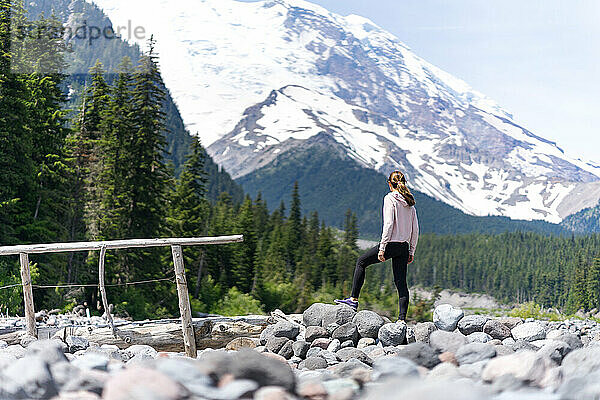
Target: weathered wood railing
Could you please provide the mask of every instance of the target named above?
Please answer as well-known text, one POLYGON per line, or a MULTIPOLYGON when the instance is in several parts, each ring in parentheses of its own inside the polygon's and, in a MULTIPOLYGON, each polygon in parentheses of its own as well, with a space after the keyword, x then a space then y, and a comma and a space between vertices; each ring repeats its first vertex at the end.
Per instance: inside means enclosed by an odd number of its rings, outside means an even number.
POLYGON ((183 259, 182 246, 189 246, 211 244, 221 244, 243 242, 243 235, 232 235, 230 236, 187 238, 137 239, 90 242, 82 242, 5 246, 0 248, 0 256, 19 255, 20 259, 21 274, 25 311, 26 329, 28 334, 37 337, 32 286, 29 264, 29 254, 87 251, 100 251, 99 270, 99 287, 107 320, 114 332, 116 332, 108 304, 104 280, 104 262, 106 250, 115 249, 138 248, 171 246, 173 259, 181 320, 185 353, 190 357, 196 357, 196 345, 193 326, 183 259))

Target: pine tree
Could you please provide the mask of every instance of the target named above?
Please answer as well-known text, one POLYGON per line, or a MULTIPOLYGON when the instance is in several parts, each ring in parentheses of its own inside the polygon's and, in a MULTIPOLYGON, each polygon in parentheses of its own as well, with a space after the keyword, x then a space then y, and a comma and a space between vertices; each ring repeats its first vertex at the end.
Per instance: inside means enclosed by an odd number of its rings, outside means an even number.
POLYGON ((348 246, 354 251, 358 251, 358 247, 357 242, 359 235, 359 233, 356 214, 349 209, 345 212, 344 235, 344 243, 348 246))
POLYGON ((301 210, 298 182, 295 180, 292 194, 292 198, 289 216, 287 220, 286 233, 286 253, 288 269, 293 275, 296 265, 296 260, 300 257, 302 246, 302 233, 301 210))
POLYGON ((232 267, 231 275, 233 279, 230 286, 235 286, 244 293, 250 292, 254 281, 254 269, 256 246, 256 240, 255 223, 254 219, 252 201, 250 197, 247 195, 239 211, 236 223, 236 233, 240 233, 244 235, 244 242, 235 247, 235 261, 232 267))

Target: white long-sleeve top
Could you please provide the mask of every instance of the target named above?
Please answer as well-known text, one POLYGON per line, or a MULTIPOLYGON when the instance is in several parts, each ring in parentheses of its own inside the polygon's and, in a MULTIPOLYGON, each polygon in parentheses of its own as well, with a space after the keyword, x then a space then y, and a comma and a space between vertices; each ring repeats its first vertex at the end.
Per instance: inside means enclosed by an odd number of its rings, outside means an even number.
POLYGON ((381 240, 379 246, 379 251, 384 251, 388 242, 409 242, 409 254, 413 256, 418 243, 419 227, 415 206, 409 206, 403 196, 398 191, 391 191, 384 196, 383 207, 383 226, 381 240))

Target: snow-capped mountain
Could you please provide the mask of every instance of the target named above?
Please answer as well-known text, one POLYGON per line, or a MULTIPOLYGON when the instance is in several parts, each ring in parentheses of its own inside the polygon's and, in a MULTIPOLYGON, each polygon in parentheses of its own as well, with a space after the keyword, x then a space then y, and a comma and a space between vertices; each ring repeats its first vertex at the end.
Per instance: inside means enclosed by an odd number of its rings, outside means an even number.
POLYGON ((142 25, 157 38, 164 79, 173 94, 190 131, 199 135, 211 156, 235 177, 243 176, 285 154, 288 149, 324 139, 339 152, 367 167, 386 173, 396 168, 406 170, 413 187, 473 215, 502 215, 520 219, 542 219, 557 223, 567 215, 596 204, 600 198, 600 166, 567 157, 556 144, 535 135, 519 125, 507 111, 465 83, 421 59, 395 37, 364 18, 357 16, 341 17, 313 4, 300 0, 267 0, 246 4, 232 0, 145 0, 96 0, 116 25, 142 25))

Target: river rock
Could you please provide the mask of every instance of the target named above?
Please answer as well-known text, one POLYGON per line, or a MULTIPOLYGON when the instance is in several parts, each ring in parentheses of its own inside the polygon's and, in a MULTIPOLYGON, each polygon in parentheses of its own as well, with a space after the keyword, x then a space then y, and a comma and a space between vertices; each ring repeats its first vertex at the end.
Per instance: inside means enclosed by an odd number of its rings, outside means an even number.
POLYGON ((498 321, 506 326, 511 330, 518 325, 522 324, 524 322, 522 318, 518 317, 501 317, 497 319, 498 321))
POLYGON ((345 305, 336 305, 332 307, 328 307, 324 309, 323 317, 321 325, 326 328, 332 324, 336 324, 340 326, 352 321, 354 317, 357 313, 354 309, 349 306, 345 305))
POLYGON ((261 387, 271 385, 280 386, 291 392, 295 391, 295 376, 290 367, 282 362, 268 358, 263 355, 251 350, 243 349, 235 355, 229 372, 237 379, 250 379, 256 381, 261 387))
POLYGON ((370 366, 374 365, 373 364, 373 360, 362 351, 355 348, 344 348, 339 350, 336 354, 341 361, 345 362, 352 358, 354 358, 370 366))
POLYGON ((329 334, 326 329, 320 326, 308 326, 306 329, 305 336, 305 340, 310 343, 319 338, 328 338, 329 334))
POLYGON ((460 333, 456 332, 449 332, 442 330, 436 330, 431 334, 430 339, 430 346, 435 350, 441 353, 448 351, 454 353, 462 346, 468 343, 467 338, 460 333))
POLYGON ((288 360, 294 356, 293 345, 294 342, 292 340, 288 340, 281 348, 278 352, 277 354, 281 355, 283 357, 287 360, 288 360))
POLYGON ((470 364, 492 358, 496 356, 496 350, 493 345, 482 343, 473 342, 460 347, 455 355, 457 360, 460 365, 466 364, 470 364))
POLYGON ((392 356, 378 358, 373 364, 373 371, 372 376, 374 380, 393 377, 402 378, 417 378, 419 375, 417 364, 407 358, 392 356))
POLYGON ((348 322, 338 327, 332 334, 332 339, 338 339, 341 343, 350 340, 355 346, 359 339, 359 332, 357 326, 354 322, 348 322))
POLYGON ((297 337, 300 331, 299 326, 288 321, 282 320, 273 325, 273 336, 278 337, 284 337, 293 340, 297 337))
POLYGON ((586 376, 596 371, 600 371, 600 346, 591 346, 574 350, 567 354, 562 361, 561 368, 563 372, 567 377, 586 376))
POLYGON ((110 400, 178 400, 187 396, 189 392, 183 386, 175 382, 160 372, 148 368, 134 367, 123 370, 114 376, 106 383, 103 394, 103 399, 110 400))
POLYGON ((339 339, 332 339, 327 348, 326 351, 332 352, 336 352, 337 351, 341 348, 341 344, 339 339))
POLYGON ((89 343, 88 339, 84 338, 85 337, 69 335, 66 339, 66 343, 70 352, 73 353, 80 350, 85 350, 89 347, 89 343))
POLYGON ((363 349, 369 346, 374 345, 375 345, 376 341, 374 338, 366 337, 359 339, 357 346, 358 349, 363 349))
POLYGON ((385 324, 379 329, 378 338, 382 346, 395 346, 400 345, 404 342, 406 335, 406 324, 401 321, 394 323, 389 323, 385 324))
POLYGON ((420 342, 416 342, 405 346, 400 346, 396 352, 397 356, 402 357, 409 359, 417 364, 429 369, 434 367, 440 363, 437 352, 428 345, 424 343, 420 342))
POLYGON ((488 334, 494 339, 503 340, 507 338, 511 337, 511 330, 505 325, 497 320, 491 319, 486 322, 483 329, 483 332, 488 334))
POLYGON ((40 358, 35 356, 27 356, 16 361, 2 371, 2 395, 9 398, 30 399, 48 399, 58 394, 58 391, 50 371, 46 362, 40 358))
POLYGON ((558 340, 551 340, 543 346, 538 350, 538 354, 540 354, 548 357, 557 364, 560 365, 564 357, 572 350, 570 346, 565 342, 558 340))
POLYGON ((378 314, 372 311, 366 310, 361 310, 353 317, 352 321, 357 327, 359 335, 363 338, 370 338, 377 339, 379 330, 385 323, 382 317, 378 314))
POLYGON ((261 345, 265 346, 267 342, 270 338, 274 337, 274 325, 267 325, 265 329, 263 329, 260 335, 259 340, 261 345))
POLYGON ((460 319, 464 317, 464 313, 461 308, 456 308, 449 304, 442 304, 435 307, 433 315, 433 321, 436 327, 441 330, 449 331, 453 331, 455 330, 460 319))
POLYGON ((462 334, 467 336, 475 332, 483 332, 484 326, 489 319, 489 317, 480 315, 467 315, 460 319, 457 325, 458 329, 462 334))
POLYGON ((466 336, 468 342, 472 342, 485 343, 490 341, 494 339, 488 334, 483 332, 475 332, 466 336))
POLYGON ((482 379, 489 382, 494 381, 504 375, 510 374, 523 381, 532 382, 540 387, 549 371, 554 365, 552 361, 547 357, 537 354, 532 351, 525 350, 513 354, 495 358, 490 360, 482 372, 482 379))
POLYGON ((318 338, 314 340, 313 340, 311 344, 311 347, 318 347, 324 350, 327 349, 332 340, 328 338, 318 338))
POLYGON ((292 344, 293 353, 294 352, 295 357, 305 358, 308 351, 310 347, 309 343, 305 341, 297 341, 292 344))
POLYGON ((321 357, 317 356, 312 356, 314 357, 308 357, 303 361, 299 364, 298 368, 301 369, 305 369, 305 368, 310 370, 323 369, 328 367, 328 365, 325 359, 321 357))
POLYGON ((323 317, 327 309, 335 307, 335 305, 330 304, 318 303, 314 303, 306 309, 303 313, 302 317, 304 325, 308 327, 311 326, 322 326, 323 317))
POLYGON ((285 337, 276 337, 274 336, 269 339, 268 340, 265 346, 270 352, 275 353, 279 353, 279 352, 283 347, 286 343, 291 342, 291 340, 285 337))
POLYGON ((520 340, 524 340, 530 342, 537 340, 545 339, 545 329, 543 325, 538 322, 526 322, 516 326, 511 330, 512 336, 516 341, 520 340))
POLYGON ((433 322, 422 322, 418 323, 414 326, 415 340, 419 342, 429 343, 430 334, 437 329, 433 322))

